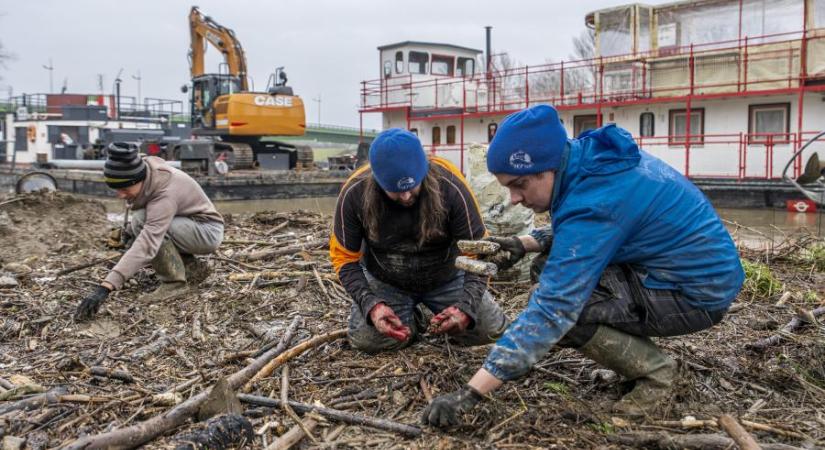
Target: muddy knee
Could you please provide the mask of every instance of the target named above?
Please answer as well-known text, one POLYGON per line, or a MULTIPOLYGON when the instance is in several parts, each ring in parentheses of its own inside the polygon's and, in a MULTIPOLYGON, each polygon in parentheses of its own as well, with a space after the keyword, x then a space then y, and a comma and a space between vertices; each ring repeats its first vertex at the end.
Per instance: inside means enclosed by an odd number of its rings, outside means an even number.
POLYGON ((471 329, 460 335, 452 336, 452 340, 458 345, 469 346, 483 345, 495 342, 504 332, 510 323, 498 304, 493 300, 492 296, 489 292, 485 292, 477 316, 475 326, 471 329))
POLYGON ((381 352, 398 350, 411 344, 413 341, 413 337, 403 342, 384 336, 371 327, 367 326, 367 329, 349 329, 347 335, 348 342, 353 348, 369 354, 376 354, 381 352))

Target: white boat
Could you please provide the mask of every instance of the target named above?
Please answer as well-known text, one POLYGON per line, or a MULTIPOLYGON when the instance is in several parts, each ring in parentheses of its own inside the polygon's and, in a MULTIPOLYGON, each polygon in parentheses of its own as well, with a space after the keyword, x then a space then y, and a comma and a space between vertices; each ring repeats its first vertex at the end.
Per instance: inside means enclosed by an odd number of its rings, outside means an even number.
MULTIPOLYGON (((360 114, 381 113, 384 128, 401 127, 417 132, 428 151, 450 158, 464 170, 469 143, 488 144, 505 115, 536 104, 553 104, 558 110, 570 137, 603 124, 615 123, 631 132, 643 148, 694 179, 777 180, 786 162, 805 141, 825 128, 825 0, 709 0, 677 2, 656 6, 634 4, 596 11, 586 15, 585 24, 593 30, 595 55, 592 59, 516 67, 505 70, 486 70, 481 50, 446 44, 409 41, 379 47, 381 78, 362 82, 360 114)), ((824 153, 825 143, 815 143, 793 162, 794 177, 798 175, 811 152, 824 153)))
MULTIPOLYGON (((31 94, 12 98, 0 105, 7 111, 0 122, 0 135, 5 137, 0 145, 0 161, 25 165, 36 163, 43 164, 53 160, 71 160, 100 157, 100 150, 107 144, 114 141, 129 141, 133 142, 175 140, 189 136, 190 128, 182 112, 183 106, 180 101, 148 98, 142 103, 138 104, 133 97, 122 97, 119 103, 114 95, 59 94, 31 94)), ((158 145, 154 150, 161 151, 158 145)))

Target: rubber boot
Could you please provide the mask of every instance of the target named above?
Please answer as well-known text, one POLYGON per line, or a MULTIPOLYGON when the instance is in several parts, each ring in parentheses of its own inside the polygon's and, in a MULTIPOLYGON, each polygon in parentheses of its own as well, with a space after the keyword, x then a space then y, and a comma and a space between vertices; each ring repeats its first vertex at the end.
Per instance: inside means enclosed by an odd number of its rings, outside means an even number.
POLYGON ((139 300, 149 303, 160 302, 172 299, 187 292, 188 288, 186 281, 186 273, 183 260, 178 250, 172 242, 168 239, 164 239, 155 258, 151 261, 151 265, 161 282, 160 286, 154 291, 148 294, 143 295, 139 300))
POLYGON ((185 270, 185 278, 190 287, 195 287, 205 280, 211 273, 211 269, 207 263, 190 254, 180 253, 181 257, 183 261, 185 270))
POLYGON ((600 326, 590 340, 579 349, 583 354, 635 383, 634 389, 613 405, 613 413, 631 416, 642 416, 651 414, 668 399, 676 372, 676 362, 659 349, 649 338, 629 334, 607 326, 600 326))

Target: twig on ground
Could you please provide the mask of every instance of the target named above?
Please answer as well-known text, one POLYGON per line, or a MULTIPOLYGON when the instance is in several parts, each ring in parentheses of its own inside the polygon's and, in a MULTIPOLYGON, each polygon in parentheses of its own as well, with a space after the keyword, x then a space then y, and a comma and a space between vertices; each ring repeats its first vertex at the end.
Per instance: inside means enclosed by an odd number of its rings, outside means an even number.
MULTIPOLYGON (((199 412, 201 405, 209 398, 209 392, 205 391, 180 404, 164 413, 132 426, 97 435, 83 437, 66 446, 64 450, 84 450, 102 448, 125 447, 135 447, 147 442, 164 433, 173 430, 184 423, 199 412)), ((230 389, 234 390, 253 376, 259 369, 286 349, 294 331, 300 323, 301 317, 297 315, 285 333, 279 346, 263 355, 242 370, 232 375, 227 381, 230 389)))
MULTIPOLYGON (((290 401, 289 404, 295 411, 305 413, 313 411, 324 417, 353 425, 367 426, 397 433, 411 437, 418 437, 422 432, 421 428, 387 420, 374 418, 353 414, 338 410, 313 405, 290 401)), ((280 408, 281 404, 280 400, 265 397, 246 394, 239 394, 238 397, 241 401, 246 403, 276 408, 280 408)))
MULTIPOLYGON (((807 314, 797 314, 793 319, 784 326, 782 328, 779 333, 766 338, 761 339, 754 343, 747 345, 747 348, 760 352, 765 351, 768 347, 776 345, 786 336, 791 334, 798 328, 809 321, 810 319, 807 314)), ((821 315, 825 314, 825 307, 820 307, 810 311, 806 311, 804 312, 815 318, 821 315)))
POLYGON ((304 435, 310 439, 313 443, 318 444, 318 440, 313 436, 309 428, 307 428, 301 419, 289 405, 288 395, 289 389, 289 366, 285 363, 281 368, 281 390, 280 394, 281 396, 282 408, 289 417, 293 419, 298 427, 302 429, 304 435))
POLYGON ((284 363, 306 351, 324 344, 346 336, 348 329, 341 329, 312 338, 292 348, 270 361, 255 374, 243 387, 242 391, 247 393, 251 391, 254 384, 261 379, 270 375, 273 371, 284 363))
POLYGON ((739 446, 740 450, 760 450, 760 446, 752 436, 740 425, 736 419, 729 415, 726 414, 719 417, 718 421, 719 425, 735 442, 739 446))

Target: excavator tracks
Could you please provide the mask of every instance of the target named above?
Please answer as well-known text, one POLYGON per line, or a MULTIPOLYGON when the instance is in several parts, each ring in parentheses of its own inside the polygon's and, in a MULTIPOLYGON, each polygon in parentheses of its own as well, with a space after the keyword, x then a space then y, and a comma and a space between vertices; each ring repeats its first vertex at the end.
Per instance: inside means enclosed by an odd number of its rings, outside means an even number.
POLYGON ((241 143, 231 143, 225 142, 221 144, 230 148, 233 157, 230 160, 231 166, 234 170, 243 169, 252 169, 256 167, 256 163, 254 153, 252 148, 249 144, 241 143))

